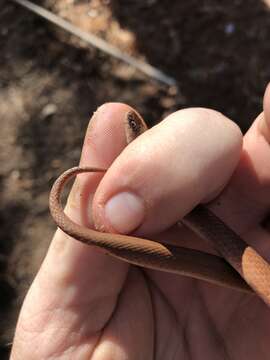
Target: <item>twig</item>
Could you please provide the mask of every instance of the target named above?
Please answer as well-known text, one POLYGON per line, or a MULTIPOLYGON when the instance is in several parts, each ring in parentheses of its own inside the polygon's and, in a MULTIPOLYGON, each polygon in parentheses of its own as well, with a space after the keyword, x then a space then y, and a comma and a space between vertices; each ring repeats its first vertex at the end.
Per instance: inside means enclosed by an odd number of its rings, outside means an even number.
POLYGON ((139 70, 148 76, 165 84, 171 86, 176 85, 176 80, 151 65, 136 59, 122 52, 117 48, 108 43, 102 39, 88 32, 83 31, 69 22, 49 11, 33 3, 28 0, 11 0, 13 1, 29 10, 63 29, 72 34, 76 36, 87 43, 116 58, 126 63, 139 70))

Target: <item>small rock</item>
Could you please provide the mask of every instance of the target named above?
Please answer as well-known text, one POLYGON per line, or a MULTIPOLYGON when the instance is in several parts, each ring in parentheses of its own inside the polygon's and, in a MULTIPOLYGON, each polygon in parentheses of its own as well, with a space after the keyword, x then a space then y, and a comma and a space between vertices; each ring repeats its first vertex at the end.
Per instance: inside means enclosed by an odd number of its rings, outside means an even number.
POLYGON ((235 24, 231 22, 230 22, 226 24, 224 30, 227 35, 230 35, 234 33, 235 31, 235 24))
POLYGON ((98 15, 98 11, 95 9, 91 9, 91 10, 87 12, 87 15, 92 18, 96 18, 98 15))
POLYGON ((55 104, 51 103, 47 104, 42 110, 41 112, 41 116, 44 120, 45 119, 53 115, 57 112, 57 106, 55 104))

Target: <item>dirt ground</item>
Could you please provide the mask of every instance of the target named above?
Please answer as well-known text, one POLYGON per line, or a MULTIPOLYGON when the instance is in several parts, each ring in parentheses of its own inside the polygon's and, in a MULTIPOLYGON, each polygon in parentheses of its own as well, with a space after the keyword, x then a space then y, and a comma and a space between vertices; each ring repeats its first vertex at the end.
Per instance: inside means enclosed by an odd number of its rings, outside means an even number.
POLYGON ((39 4, 61 15, 86 31, 91 31, 135 57, 145 60, 177 79, 178 88, 169 88, 153 81, 126 65, 92 48, 10 1, 0 0, 0 217, 0 359, 8 358, 18 312, 25 294, 43 259, 55 228, 48 213, 48 194, 54 179, 64 170, 78 163, 83 136, 91 114, 102 102, 119 101, 128 103, 140 111, 150 126, 177 109, 193 106, 210 107, 221 111, 239 124, 244 132, 255 117, 261 110, 263 90, 270 79, 270 43, 270 14, 266 4, 259 0, 216 1, 212 0, 196 1, 146 0, 142 1, 122 0, 39 0, 39 4))

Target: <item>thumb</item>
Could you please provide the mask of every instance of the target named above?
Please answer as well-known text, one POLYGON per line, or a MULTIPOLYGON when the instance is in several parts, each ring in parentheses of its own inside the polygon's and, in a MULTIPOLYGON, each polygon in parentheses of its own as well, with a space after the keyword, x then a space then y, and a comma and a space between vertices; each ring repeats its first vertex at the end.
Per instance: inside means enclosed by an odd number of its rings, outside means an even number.
POLYGON ((144 133, 127 147, 116 160, 105 175, 100 184, 94 198, 94 214, 95 222, 100 228, 115 232, 126 233, 136 230, 142 234, 157 232, 164 230, 176 222, 199 203, 209 201, 219 193, 226 184, 239 161, 242 144, 242 135, 237 125, 219 113, 211 110, 198 108, 178 111, 153 128, 144 133))

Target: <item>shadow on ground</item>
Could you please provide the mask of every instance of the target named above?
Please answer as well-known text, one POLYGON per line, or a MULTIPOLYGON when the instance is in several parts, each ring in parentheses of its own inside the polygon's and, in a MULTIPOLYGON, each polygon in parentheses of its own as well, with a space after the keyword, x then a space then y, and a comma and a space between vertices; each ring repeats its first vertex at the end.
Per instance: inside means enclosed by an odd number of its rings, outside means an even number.
POLYGON ((270 69, 269 64, 270 48, 268 39, 270 31, 270 11, 262 1, 254 0, 238 0, 223 2, 214 0, 196 1, 166 1, 150 0, 141 2, 120 0, 112 0, 111 4, 113 13, 119 21, 122 27, 129 29, 136 36, 138 49, 144 54, 150 63, 161 68, 178 80, 181 91, 186 101, 185 106, 200 106, 213 108, 222 112, 240 124, 243 130, 247 129, 251 122, 261 109, 263 91, 270 78, 270 69))

